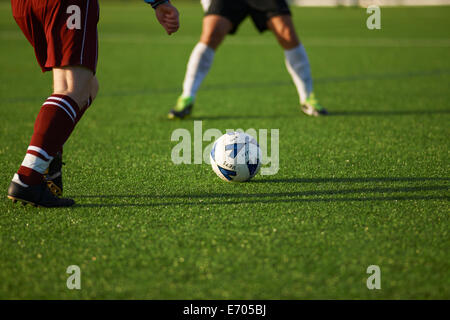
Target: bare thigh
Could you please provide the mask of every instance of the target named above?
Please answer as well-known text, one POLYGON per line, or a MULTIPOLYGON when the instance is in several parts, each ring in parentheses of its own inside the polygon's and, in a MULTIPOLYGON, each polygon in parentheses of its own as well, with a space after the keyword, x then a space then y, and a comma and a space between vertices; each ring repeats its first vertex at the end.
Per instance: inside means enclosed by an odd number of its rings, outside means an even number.
POLYGON ((200 42, 204 43, 213 49, 216 50, 222 42, 227 34, 231 31, 232 27, 232 23, 228 19, 218 15, 206 15, 203 20, 203 25, 201 37, 200 42))
POLYGON ((268 25, 269 29, 273 32, 277 39, 279 43, 283 48, 287 50, 292 49, 296 47, 300 44, 300 41, 295 30, 294 25, 292 19, 290 15, 282 15, 278 16, 274 16, 268 21, 268 25))

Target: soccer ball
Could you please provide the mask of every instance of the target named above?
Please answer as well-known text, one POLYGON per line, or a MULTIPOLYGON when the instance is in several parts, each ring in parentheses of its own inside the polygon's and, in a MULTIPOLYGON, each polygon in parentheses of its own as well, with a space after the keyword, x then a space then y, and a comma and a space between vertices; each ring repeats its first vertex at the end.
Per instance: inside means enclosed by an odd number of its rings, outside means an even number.
POLYGON ((255 138, 245 133, 237 131, 238 132, 230 132, 225 134, 215 141, 210 154, 210 163, 215 173, 223 180, 230 182, 242 182, 247 181, 254 177, 259 171, 261 163, 261 150, 255 138))

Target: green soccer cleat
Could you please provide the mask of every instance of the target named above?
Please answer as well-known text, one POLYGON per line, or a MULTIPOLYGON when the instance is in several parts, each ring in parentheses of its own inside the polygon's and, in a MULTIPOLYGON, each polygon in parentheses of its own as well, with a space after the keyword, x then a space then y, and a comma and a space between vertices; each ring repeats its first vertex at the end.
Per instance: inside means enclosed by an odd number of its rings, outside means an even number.
POLYGON ((310 116, 323 116, 328 114, 327 110, 322 106, 320 105, 315 97, 314 93, 311 93, 307 100, 306 101, 301 107, 302 111, 306 114, 310 116))
POLYGON ((177 101, 177 103, 175 107, 169 112, 168 117, 170 119, 183 119, 188 117, 191 115, 194 103, 194 98, 192 97, 184 97, 180 96, 177 101))

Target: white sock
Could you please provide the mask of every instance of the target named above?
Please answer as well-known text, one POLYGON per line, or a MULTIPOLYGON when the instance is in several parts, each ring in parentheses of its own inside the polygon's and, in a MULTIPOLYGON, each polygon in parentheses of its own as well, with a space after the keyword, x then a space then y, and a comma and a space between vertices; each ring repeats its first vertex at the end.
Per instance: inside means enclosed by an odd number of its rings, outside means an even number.
POLYGON ((303 104, 309 96, 313 90, 312 81, 311 71, 309 62, 305 47, 301 44, 295 48, 289 50, 285 50, 285 61, 287 69, 291 76, 297 89, 299 96, 300 103, 303 104))
POLYGON ((19 175, 16 172, 13 177, 12 181, 24 187, 28 187, 28 185, 22 182, 20 179, 19 175))
POLYGON ((215 52, 212 48, 208 47, 206 44, 199 42, 195 47, 192 52, 188 63, 185 78, 183 84, 183 90, 182 97, 195 97, 196 94, 204 78, 207 74, 212 64, 215 52))

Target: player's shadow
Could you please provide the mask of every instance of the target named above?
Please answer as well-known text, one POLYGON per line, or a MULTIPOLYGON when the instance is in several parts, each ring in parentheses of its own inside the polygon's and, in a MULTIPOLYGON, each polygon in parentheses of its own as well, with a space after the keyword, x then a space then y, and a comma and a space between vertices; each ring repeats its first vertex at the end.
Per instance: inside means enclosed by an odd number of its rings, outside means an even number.
POLYGON ((331 111, 327 116, 397 116, 418 115, 444 114, 450 114, 450 109, 446 110, 443 109, 439 110, 432 110, 429 109, 425 110, 357 110, 335 111, 331 111))
MULTIPOLYGON (((446 114, 450 114, 450 109, 447 110, 443 109, 431 110, 433 109, 428 109, 424 110, 356 110, 330 111, 328 116, 378 116, 382 117, 387 116, 397 116, 420 115, 446 114)), ((261 119, 291 119, 298 116, 298 112, 294 114, 261 114, 257 115, 255 114, 251 115, 235 114, 213 115, 200 115, 188 118, 188 120, 204 120, 202 121, 211 120, 238 120, 261 119)))
MULTIPOLYGON (((335 83, 354 82, 368 80, 387 80, 444 75, 449 74, 450 70, 446 69, 433 69, 431 70, 421 70, 417 71, 379 74, 366 74, 354 75, 338 76, 320 77, 315 79, 315 83, 322 84, 335 83)), ((446 114, 450 114, 450 109, 426 109, 422 110, 350 110, 336 111, 330 110, 329 116, 400 116, 415 115, 446 114)), ((267 87, 272 89, 278 87, 290 86, 293 84, 289 81, 273 81, 271 82, 237 83, 229 84, 217 84, 205 86, 203 90, 207 91, 224 90, 254 89, 267 87)), ((268 115, 264 114, 254 115, 240 115, 236 114, 232 115, 227 114, 214 116, 208 115, 195 117, 194 120, 216 120, 239 119, 265 119, 292 118, 294 114, 284 114, 268 115)))
POLYGON ((232 114, 228 114, 224 115, 201 115, 187 118, 190 120, 205 120, 203 121, 210 120, 239 120, 260 119, 275 119, 292 118, 293 114, 271 114, 273 115, 267 114, 252 115, 232 114))
POLYGON ((437 181, 441 181, 450 182, 450 177, 384 177, 347 177, 337 178, 333 177, 327 178, 328 177, 316 178, 275 178, 263 177, 265 178, 256 179, 249 181, 252 183, 357 183, 380 182, 414 182, 437 181))
MULTIPOLYGON (((395 186, 391 187, 381 186, 358 188, 332 189, 318 189, 290 192, 241 193, 208 193, 159 195, 149 194, 125 194, 103 195, 85 195, 75 196, 75 198, 100 200, 101 203, 90 203, 76 205, 80 207, 155 207, 178 206, 186 205, 191 206, 219 205, 228 204, 262 204, 285 203, 332 202, 340 202, 393 201, 420 200, 450 200, 449 196, 440 192, 436 195, 436 191, 449 191, 449 185, 431 185, 429 186, 395 186), (145 200, 140 203, 110 203, 111 199, 125 201, 138 199, 145 200), (432 191, 435 194, 424 194, 432 191)), ((264 179, 256 180, 252 183, 301 183, 305 184, 338 183, 344 184, 353 183, 368 183, 415 182, 424 182, 429 181, 440 182, 449 182, 450 178, 400 177, 371 177, 367 178, 320 178, 264 179)))

